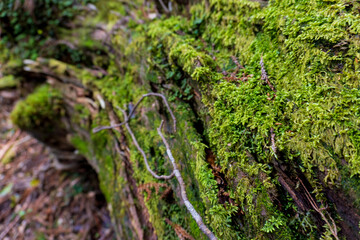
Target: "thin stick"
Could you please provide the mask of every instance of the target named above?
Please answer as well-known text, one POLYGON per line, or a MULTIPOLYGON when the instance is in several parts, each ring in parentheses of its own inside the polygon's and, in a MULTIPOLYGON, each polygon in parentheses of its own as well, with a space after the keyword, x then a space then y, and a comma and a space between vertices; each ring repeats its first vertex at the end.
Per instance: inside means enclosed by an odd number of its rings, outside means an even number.
POLYGON ((11 148, 12 147, 13 147, 16 142, 17 138, 20 136, 21 132, 22 131, 18 129, 13 135, 10 139, 3 147, 0 151, 0 162, 1 162, 3 158, 6 154, 11 148))
POLYGON ((238 61, 236 57, 235 56, 231 56, 232 61, 236 64, 237 68, 236 71, 238 71, 240 69, 245 69, 238 61))
POLYGON ((158 0, 165 12, 168 13, 170 12, 168 8, 167 8, 162 0, 158 0))
MULTIPOLYGON (((21 218, 21 215, 19 214, 17 214, 13 221, 8 224, 3 232, 0 233, 0 238, 1 240, 5 238, 6 236, 14 227, 21 218)), ((21 207, 19 212, 22 211, 27 210, 27 209, 29 206, 31 201, 31 197, 29 195, 26 200, 26 201, 22 207, 21 207)))
POLYGON ((134 144, 143 157, 144 161, 146 165, 147 170, 157 179, 161 179, 168 180, 174 177, 174 172, 172 172, 169 176, 163 175, 160 176, 153 172, 150 167, 145 153, 138 143, 136 138, 131 129, 128 123, 129 119, 127 115, 125 110, 120 110, 123 112, 125 120, 124 122, 127 129, 133 140, 134 144))
POLYGON ((336 225, 334 221, 330 215, 328 212, 328 214, 331 220, 333 225, 331 225, 325 216, 323 212, 323 209, 319 209, 319 208, 316 203, 312 196, 311 196, 309 192, 305 186, 300 178, 298 178, 301 184, 305 190, 305 195, 313 208, 314 208, 314 210, 320 214, 328 226, 330 231, 335 238, 336 240, 340 240, 339 239, 337 235, 337 230, 336 225))
POLYGON ((272 84, 270 82, 264 65, 263 57, 261 56, 260 64, 261 66, 261 80, 266 80, 264 81, 268 84, 272 91, 276 92, 276 90, 272 84))
POLYGON ((277 150, 276 146, 275 141, 275 136, 274 129, 272 128, 270 130, 271 144, 271 148, 273 151, 275 155, 277 150))
POLYGON ((170 147, 167 141, 163 135, 161 131, 161 130, 163 126, 163 121, 161 121, 161 123, 158 129, 157 128, 158 133, 162 139, 163 142, 166 147, 166 151, 169 158, 172 164, 174 169, 173 172, 175 176, 179 183, 181 192, 181 196, 188 210, 196 222, 200 229, 208 238, 212 240, 216 240, 217 239, 214 234, 210 231, 204 223, 201 217, 190 202, 187 197, 186 189, 185 188, 185 184, 179 170, 178 169, 174 158, 170 149, 170 147))
POLYGON ((173 120, 173 128, 176 133, 176 119, 165 96, 163 94, 157 93, 151 93, 153 92, 145 94, 144 94, 135 105, 134 107, 129 114, 128 118, 124 122, 117 124, 109 126, 103 126, 97 127, 93 129, 93 133, 96 133, 103 130, 108 129, 116 128, 126 124, 131 118, 135 112, 135 111, 143 99, 149 96, 154 96, 162 98, 162 99, 168 110, 173 120))

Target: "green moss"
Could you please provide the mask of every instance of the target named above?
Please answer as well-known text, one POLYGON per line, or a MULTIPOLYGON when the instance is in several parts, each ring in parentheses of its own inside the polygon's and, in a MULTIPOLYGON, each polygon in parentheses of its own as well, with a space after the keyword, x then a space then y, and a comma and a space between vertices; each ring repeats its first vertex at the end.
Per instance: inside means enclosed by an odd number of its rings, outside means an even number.
MULTIPOLYGON (((177 17, 156 21, 150 24, 147 39, 153 58, 150 62, 157 73, 164 76, 169 83, 179 70, 199 81, 200 87, 204 90, 203 101, 209 109, 209 113, 212 118, 209 130, 210 147, 216 150, 219 165, 229 181, 233 181, 232 187, 238 204, 245 212, 244 221, 255 230, 244 235, 256 236, 276 211, 277 207, 267 194, 277 191, 276 181, 272 180, 273 169, 271 165, 277 157, 270 149, 270 129, 274 128, 280 159, 293 168, 302 170, 317 193, 321 192, 322 186, 319 180, 330 186, 339 186, 339 179, 350 178, 357 183, 359 162, 357 153, 358 99, 357 63, 359 47, 356 39, 358 20, 353 13, 357 9, 355 5, 346 5, 339 1, 320 2, 310 1, 295 3, 291 1, 272 1, 267 8, 261 8, 258 3, 245 1, 210 1, 209 11, 202 5, 193 6, 191 21, 177 17), (235 71, 230 56, 235 56, 245 68, 237 73, 238 77, 249 76, 246 82, 231 82, 223 79, 219 71, 235 71), (261 82, 260 57, 264 59, 266 70, 277 91, 275 99, 270 88, 261 82), (325 177, 318 180, 315 171, 324 172, 325 177), (338 168, 346 168, 349 172, 340 173, 338 168), (343 165, 339 159, 344 159, 350 165, 343 165), (257 158, 249 158, 249 154, 257 158)), ((226 222, 221 216, 233 216, 232 209, 226 211, 213 211, 208 218, 217 219, 226 222)), ((290 236, 296 232, 295 226, 283 226, 281 236, 290 236)), ((198 169, 194 171, 198 181, 201 175, 211 174, 205 164, 203 173, 198 169)), ((202 198, 211 198, 211 194, 200 184, 202 198)), ((214 231, 220 236, 229 231, 227 227, 214 231)), ((215 201, 207 206, 208 209, 216 206, 215 201)), ((210 189, 216 192, 215 182, 210 189)), ((317 194, 318 199, 323 199, 323 195, 317 194)), ((209 178, 203 184, 212 182, 209 178)))
MULTIPOLYGON (((188 143, 199 139, 198 135, 191 126, 190 121, 193 117, 188 107, 184 104, 177 102, 177 106, 176 117, 178 122, 176 135, 168 135, 167 137, 172 145, 174 157, 178 161, 178 165, 182 170, 183 177, 186 181, 188 196, 195 208, 201 213, 205 210, 198 193, 196 182, 191 181, 193 178, 192 159, 195 159, 192 146, 188 143)), ((172 203, 159 198, 161 196, 152 195, 151 199, 145 203, 150 213, 150 219, 159 239, 172 239, 176 237, 174 230, 167 224, 164 223, 166 218, 188 230, 191 235, 200 239, 204 239, 195 221, 189 215, 185 207, 179 204, 181 200, 178 192, 175 192, 174 197, 175 201, 172 203)), ((136 129, 135 135, 139 143, 149 158, 148 160, 151 168, 159 174, 169 174, 172 168, 169 160, 164 157, 166 153, 156 129, 160 123, 160 117, 153 108, 149 107, 141 118, 137 117, 131 121, 130 125, 132 129, 136 129)), ((131 145, 131 159, 134 172, 133 176, 139 184, 153 183, 157 182, 150 173, 146 171, 146 168, 142 157, 134 145, 131 145)), ((179 188, 176 180, 171 180, 169 184, 175 189, 179 188)), ((148 99, 142 104, 145 106, 152 106, 153 99, 148 99)))
POLYGON ((14 76, 10 75, 2 77, 0 79, 0 89, 9 88, 13 88, 17 86, 18 86, 18 82, 14 76))
POLYGON ((85 106, 80 104, 77 104, 74 106, 74 110, 78 113, 72 119, 73 123, 75 123, 79 125, 79 126, 84 128, 85 129, 89 127, 89 121, 91 118, 91 114, 89 109, 85 106))
MULTIPOLYGON (((86 157, 91 165, 97 169, 100 183, 100 188, 104 195, 109 205, 113 221, 118 223, 124 226, 122 234, 130 239, 133 233, 131 233, 131 227, 127 222, 126 211, 129 205, 126 194, 123 190, 128 183, 124 179, 123 173, 124 171, 120 157, 116 151, 114 145, 116 140, 113 139, 113 135, 105 131, 96 134, 84 135, 76 135, 71 138, 71 143, 76 147, 80 154, 86 157)), ((109 121, 107 116, 104 112, 100 113, 94 118, 91 126, 83 125, 84 129, 90 130, 95 127, 101 125, 108 125, 109 121)), ((79 105, 77 109, 83 109, 79 105)))
MULTIPOLYGON (((311 212, 301 212, 297 209, 295 200, 285 193, 278 179, 276 164, 281 164, 292 174, 302 172, 312 188, 317 200, 328 204, 323 189, 342 189, 349 195, 358 200, 360 179, 359 86, 359 20, 357 16, 359 4, 334 0, 328 1, 309 1, 273 0, 264 8, 257 1, 210 0, 208 6, 200 3, 192 6, 190 17, 172 16, 152 20, 140 18, 145 14, 131 5, 117 5, 114 1, 100 9, 99 19, 108 23, 109 30, 121 15, 126 16, 130 11, 144 21, 139 25, 136 18, 114 32, 111 42, 116 52, 105 65, 107 74, 96 76, 86 69, 81 69, 54 61, 47 62, 57 74, 74 75, 86 85, 99 91, 112 105, 127 108, 145 93, 155 90, 166 94, 178 120, 178 133, 167 133, 184 178, 190 200, 202 215, 206 222, 220 239, 319 239, 319 231, 315 229, 311 212), (210 148, 216 155, 215 163, 221 170, 223 180, 227 182, 227 192, 232 202, 219 203, 219 185, 205 157, 205 148, 210 148), (262 56, 270 82, 276 87, 276 95, 261 79, 260 60, 262 56), (271 128, 275 134, 276 154, 271 148, 271 128), (224 77, 223 72, 233 73, 233 80, 224 77), (234 61, 234 56, 244 68, 238 69, 234 61), (206 130, 202 132, 201 123, 206 130), (196 101, 201 98, 202 104, 196 101)), ((113 215, 121 219, 125 218, 123 210, 117 211, 127 206, 117 200, 122 199, 121 188, 127 183, 113 172, 121 170, 120 158, 113 150, 113 136, 105 132, 91 135, 90 140, 83 137, 74 138, 74 144, 81 152, 98 165, 101 184, 107 199, 113 208, 113 215)), ((150 97, 142 103, 142 107, 130 124, 140 144, 148 156, 151 167, 160 174, 168 174, 172 168, 164 157, 165 153, 156 129, 160 121, 159 108, 150 97)), ((146 203, 151 220, 159 239, 175 238, 175 232, 163 222, 165 217, 185 228, 196 238, 202 237, 197 225, 180 203, 179 195, 174 194, 175 203, 169 204, 155 195, 146 203)), ((146 169, 141 156, 127 135, 134 178, 138 184, 156 182, 146 169)), ((109 124, 107 116, 101 111, 93 120, 92 127, 109 124)), ((89 118, 89 113, 79 107, 79 120, 89 118)), ((174 189, 178 188, 176 181, 170 181, 174 189)), ((25 118, 26 125, 35 124, 25 118)), ((23 106, 16 112, 23 112, 23 106)), ((100 56, 97 62, 103 62, 100 56)))
POLYGON ((55 128, 54 122, 58 122, 60 117, 64 114, 63 107, 63 102, 61 94, 58 90, 54 89, 48 85, 44 85, 39 87, 31 94, 24 100, 17 103, 14 109, 11 114, 11 118, 12 122, 21 128, 27 130, 39 128, 46 129, 51 128, 55 128))

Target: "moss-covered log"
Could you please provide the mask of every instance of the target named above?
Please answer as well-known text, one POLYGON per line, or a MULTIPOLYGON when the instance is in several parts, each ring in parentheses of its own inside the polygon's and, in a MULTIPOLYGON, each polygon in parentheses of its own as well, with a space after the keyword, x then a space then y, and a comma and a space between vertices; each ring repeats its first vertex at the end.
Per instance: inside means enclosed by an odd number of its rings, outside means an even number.
POLYGON ((5 50, 2 56, 9 72, 19 77, 47 83, 18 105, 12 114, 14 122, 48 144, 60 143, 77 149, 76 153, 85 157, 97 172, 120 239, 168 239, 185 238, 206 239, 182 202, 179 185, 175 179, 168 181, 155 179, 148 171, 141 155, 123 126, 94 133, 93 128, 123 122, 124 117, 117 107, 126 108, 129 112, 142 95, 149 92, 163 93, 168 100, 177 120, 177 133, 171 130, 172 119, 162 101, 154 98, 145 99, 130 120, 132 130, 147 155, 150 166, 158 175, 169 175, 173 169, 166 157, 166 150, 156 130, 162 119, 178 167, 184 179, 189 200, 218 239, 351 239, 359 239, 360 205, 360 97, 359 81, 360 35, 359 3, 355 1, 330 0, 326 1, 305 0, 301 1, 282 0, 264 1, 230 0, 176 1, 100 1, 79 13, 81 17, 72 21, 77 30, 63 32, 60 45, 73 46, 87 61, 81 62, 55 55, 15 64, 12 59, 20 58, 5 50))

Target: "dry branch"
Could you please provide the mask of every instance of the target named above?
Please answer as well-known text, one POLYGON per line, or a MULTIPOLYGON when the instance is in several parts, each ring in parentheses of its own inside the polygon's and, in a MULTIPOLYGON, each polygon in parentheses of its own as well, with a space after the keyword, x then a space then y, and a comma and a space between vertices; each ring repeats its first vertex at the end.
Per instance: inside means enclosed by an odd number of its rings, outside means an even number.
POLYGON ((166 106, 173 120, 173 126, 175 133, 176 131, 176 119, 165 96, 161 94, 157 93, 149 93, 142 95, 142 96, 138 102, 135 105, 129 114, 127 120, 126 120, 123 122, 122 123, 109 126, 101 126, 93 129, 93 134, 102 130, 115 128, 126 124, 131 118, 134 115, 135 111, 144 98, 145 98, 149 96, 154 96, 162 98, 164 103, 166 106))
POLYGON ((202 218, 201 217, 190 202, 187 197, 186 191, 185 184, 179 170, 178 169, 174 158, 170 149, 170 147, 167 141, 163 135, 161 131, 161 130, 163 126, 163 121, 161 121, 161 123, 158 129, 157 128, 158 133, 162 139, 163 142, 166 147, 166 151, 169 158, 172 164, 174 169, 173 172, 175 176, 179 183, 181 191, 181 196, 183 200, 185 205, 192 216, 198 225, 200 229, 209 239, 214 240, 216 239, 215 235, 211 232, 203 222, 202 218))
POLYGON ((122 110, 125 119, 124 123, 128 131, 131 136, 135 146, 136 146, 138 150, 142 155, 144 159, 144 161, 146 165, 147 170, 157 179, 162 179, 166 180, 170 179, 174 176, 174 172, 167 176, 168 175, 162 175, 160 176, 153 172, 150 167, 145 153, 138 143, 136 138, 130 127, 128 123, 129 122, 129 118, 127 115, 125 110, 122 110))
POLYGON ((239 63, 237 58, 235 56, 231 56, 232 61, 236 64, 237 67, 236 71, 238 71, 240 69, 244 69, 244 67, 239 63))
POLYGON ((184 181, 179 170, 178 169, 174 158, 171 151, 168 143, 161 131, 164 121, 162 120, 160 125, 157 131, 166 147, 166 151, 169 158, 173 167, 173 171, 169 176, 163 175, 160 176, 153 172, 150 167, 145 153, 138 143, 136 138, 129 125, 130 118, 134 114, 136 109, 144 98, 150 96, 154 96, 161 97, 166 105, 173 120, 173 128, 176 133, 176 119, 169 105, 167 100, 164 95, 157 93, 149 93, 143 95, 140 99, 135 105, 128 115, 125 110, 119 108, 124 115, 124 122, 110 126, 103 126, 92 129, 94 133, 98 132, 105 129, 110 129, 118 127, 125 125, 136 147, 142 155, 147 169, 156 179, 161 179, 168 180, 175 176, 180 186, 181 192, 181 197, 184 203, 191 215, 194 219, 202 232, 211 240, 215 240, 217 239, 213 233, 207 227, 204 223, 201 217, 190 202, 187 197, 187 195, 184 181))
POLYGON ((167 8, 162 0, 158 0, 162 7, 166 13, 170 13, 169 12, 168 8, 167 8))
POLYGON ((271 149, 272 149, 274 154, 276 154, 277 148, 276 149, 275 139, 275 135, 274 130, 272 127, 270 130, 271 145, 271 149))
POLYGON ((268 85, 271 89, 272 91, 276 92, 276 90, 269 80, 264 64, 263 58, 262 56, 260 61, 261 69, 261 80, 264 80, 268 85))
POLYGON ((319 208, 317 205, 317 204, 305 186, 300 178, 298 178, 302 186, 305 190, 305 194, 308 200, 315 211, 319 213, 325 222, 328 226, 331 233, 334 237, 337 240, 339 240, 339 238, 337 234, 337 228, 335 223, 333 219, 328 212, 329 217, 332 222, 332 224, 331 225, 323 212, 324 210, 324 208, 319 208))

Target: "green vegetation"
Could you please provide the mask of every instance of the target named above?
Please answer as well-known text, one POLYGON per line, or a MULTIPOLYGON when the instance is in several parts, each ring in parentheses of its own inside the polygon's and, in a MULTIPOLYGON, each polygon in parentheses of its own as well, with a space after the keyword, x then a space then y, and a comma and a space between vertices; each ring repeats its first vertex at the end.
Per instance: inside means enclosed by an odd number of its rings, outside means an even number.
POLYGON ((27 58, 36 59, 42 46, 46 43, 47 40, 59 38, 61 28, 64 27, 74 19, 79 12, 82 5, 93 2, 93 0, 66 0, 62 1, 54 0, 42 0, 38 1, 22 0, 4 0, 0 2, 0 7, 1 37, 0 42, 7 45, 7 47, 14 47, 14 53, 24 59, 27 58))
POLYGON ((8 88, 12 88, 17 86, 18 85, 18 81, 13 77, 15 76, 9 75, 8 76, 0 77, 0 89, 8 88))
MULTIPOLYGON (((262 236, 260 229, 268 229, 277 212, 272 199, 268 194, 277 188, 271 177, 275 172, 274 160, 305 174, 318 198, 324 200, 325 196, 321 193, 324 186, 336 188, 345 181, 355 189, 359 179, 358 143, 353 137, 359 133, 358 104, 358 71, 356 66, 359 52, 357 37, 359 23, 355 13, 358 9, 358 5, 331 1, 324 3, 306 1, 299 3, 288 1, 272 1, 267 8, 261 9, 259 4, 245 1, 210 1, 211 11, 204 11, 205 7, 193 6, 193 17, 190 23, 178 18, 172 18, 151 23, 149 33, 149 42, 162 51, 175 69, 179 68, 201 83, 202 88, 207 90, 202 99, 208 107, 212 118, 208 130, 211 147, 216 150, 218 162, 230 183, 238 183, 231 186, 235 200, 245 212, 246 222, 251 224, 244 229, 253 229, 253 234, 262 236), (246 67, 238 72, 234 80, 228 80, 213 69, 216 61, 221 71, 232 72, 235 66, 231 56, 236 56, 241 64, 246 67), (261 81, 260 60, 262 55, 270 80, 277 90, 276 97, 269 87, 261 81), (271 151, 270 132, 274 128, 278 153, 271 151), (177 31, 196 33, 194 37, 190 35, 178 36, 177 31), (324 178, 317 177, 317 172, 323 172, 324 178), (347 164, 341 163, 342 158, 347 164)), ((277 224, 280 228, 273 234, 279 234, 292 225, 277 224)), ((231 217, 234 213, 231 208, 225 211, 225 216, 231 217)), ((234 232, 233 225, 226 231, 220 226, 221 232, 234 232)), ((221 212, 214 212, 211 217, 221 216, 221 212)))
MULTIPOLYGON (((115 107, 136 102, 144 92, 156 91, 165 93, 177 115, 178 133, 168 133, 176 158, 186 181, 189 198, 219 239, 306 239, 333 238, 330 227, 316 209, 328 206, 323 212, 327 222, 336 221, 339 236, 350 236, 346 229, 340 232, 341 221, 352 217, 338 211, 340 204, 350 204, 349 212, 360 208, 360 114, 359 69, 360 47, 359 43, 360 21, 358 17, 360 3, 337 0, 321 1, 310 0, 306 1, 274 0, 264 7, 255 1, 210 0, 205 3, 192 4, 190 17, 183 14, 180 7, 170 15, 153 20, 146 18, 138 8, 143 1, 136 1, 133 5, 110 1, 99 1, 96 21, 106 24, 108 29, 112 29, 111 46, 107 56, 102 55, 96 60, 102 63, 107 73, 96 77, 86 69, 51 60, 47 62, 52 68, 71 69, 70 74, 79 79, 90 89, 100 94, 115 107), (127 17, 130 12, 133 16, 122 27, 114 28, 119 17, 127 17), (262 78, 265 70, 276 93, 262 78), (309 198, 316 202, 316 206, 311 206, 309 198), (265 69, 259 66, 262 57, 265 69), (335 193, 339 200, 329 198, 335 193), (214 161, 210 156, 209 151, 214 153, 214 161)), ((113 211, 113 216, 125 225, 126 205, 121 190, 127 183, 124 177, 114 174, 122 171, 121 159, 114 149, 114 135, 119 139, 124 136, 118 133, 101 132, 90 137, 79 136, 73 137, 73 144, 86 156, 98 166, 102 189, 113 211)), ((165 115, 151 98, 142 103, 143 109, 130 123, 140 144, 148 155, 150 164, 160 174, 169 174, 170 165, 164 157, 165 153, 155 129, 165 115)), ((164 221, 165 217, 183 227, 196 238, 201 238, 200 231, 180 203, 178 193, 174 192, 174 202, 153 195, 146 203, 152 224, 159 239, 174 239, 176 234, 164 221)), ((157 182, 147 171, 136 148, 127 140, 129 146, 132 175, 138 185, 157 182)), ((90 131, 91 127, 110 124, 106 112, 102 110, 94 117, 79 108, 80 118, 92 118, 91 124, 82 126, 90 131)), ((37 121, 22 117, 25 125, 17 122, 25 111, 15 108, 13 120, 22 128, 37 121)), ((84 21, 91 26, 95 25, 93 17, 84 21)), ((176 190, 176 182, 170 181, 170 185, 176 190)), ((53 105, 45 110, 53 111, 53 105)))
POLYGON ((21 128, 26 130, 43 129, 53 129, 60 126, 54 126, 54 123, 59 122, 59 118, 61 118, 64 113, 62 97, 61 93, 57 90, 53 88, 48 85, 44 85, 39 87, 30 95, 23 101, 18 102, 11 114, 11 119, 15 124, 21 128))

